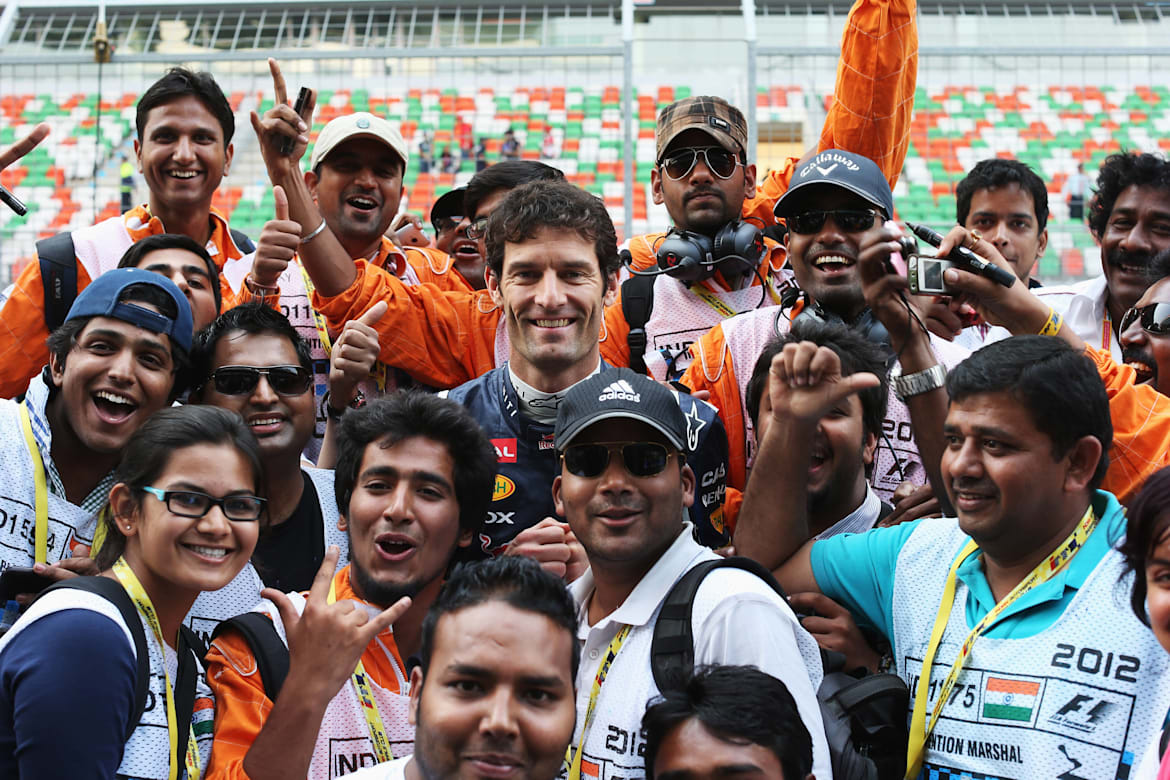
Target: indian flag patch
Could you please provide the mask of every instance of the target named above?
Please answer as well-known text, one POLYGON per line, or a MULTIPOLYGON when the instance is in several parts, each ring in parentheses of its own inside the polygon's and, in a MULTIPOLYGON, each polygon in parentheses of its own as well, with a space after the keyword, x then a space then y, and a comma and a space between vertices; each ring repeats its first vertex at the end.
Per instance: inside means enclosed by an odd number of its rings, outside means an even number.
POLYGON ((984 691, 983 717, 988 718, 1021 722, 1030 722, 1041 687, 1039 682, 1005 678, 989 677, 984 691))
POLYGON ((191 724, 192 730, 197 739, 213 732, 215 711, 213 699, 202 697, 195 700, 191 724))

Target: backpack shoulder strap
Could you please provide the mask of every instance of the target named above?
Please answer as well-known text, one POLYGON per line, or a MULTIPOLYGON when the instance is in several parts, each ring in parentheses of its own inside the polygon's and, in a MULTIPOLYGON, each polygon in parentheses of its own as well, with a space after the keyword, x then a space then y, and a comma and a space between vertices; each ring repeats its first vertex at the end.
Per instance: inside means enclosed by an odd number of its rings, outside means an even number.
POLYGON ((189 731, 191 727, 198 677, 207 649, 201 638, 184 623, 179 629, 178 666, 175 683, 175 704, 177 733, 179 737, 177 746, 176 765, 182 765, 185 759, 189 731))
POLYGON ((43 286, 44 306, 44 317, 46 325, 51 332, 63 324, 70 308, 78 293, 77 263, 74 243, 71 232, 63 232, 37 242, 36 245, 43 286))
POLYGON ((246 233, 230 227, 229 232, 235 244, 245 255, 254 252, 256 248, 254 243, 246 233))
POLYGON ((644 354, 648 341, 645 326, 653 309, 653 290, 656 277, 633 275, 624 281, 621 288, 622 304, 622 313, 629 327, 627 338, 630 356, 630 368, 639 373, 646 373, 644 354))
POLYGON ((877 525, 892 514, 894 510, 894 506, 885 500, 881 500, 879 514, 875 525, 877 525))
POLYGON ((289 651, 277 632, 272 620, 267 615, 257 612, 248 612, 222 622, 217 626, 212 635, 212 640, 229 630, 234 629, 246 640, 254 655, 266 696, 275 703, 289 670, 289 651))
POLYGON ((788 600, 785 592, 769 571, 758 563, 745 557, 734 556, 700 563, 685 573, 667 594, 655 624, 651 647, 651 664, 654 681, 660 691, 678 681, 682 675, 690 672, 694 666, 694 642, 692 620, 693 604, 699 587, 706 576, 714 569, 728 567, 742 569, 754 574, 775 590, 783 599, 788 600))
POLYGON ((136 676, 133 705, 127 720, 125 736, 127 742, 135 730, 145 709, 151 676, 149 653, 145 632, 138 613, 132 601, 120 583, 109 578, 97 576, 73 578, 57 583, 46 589, 42 594, 51 590, 72 589, 81 590, 98 595, 110 602, 117 608, 133 639, 136 656, 136 676))

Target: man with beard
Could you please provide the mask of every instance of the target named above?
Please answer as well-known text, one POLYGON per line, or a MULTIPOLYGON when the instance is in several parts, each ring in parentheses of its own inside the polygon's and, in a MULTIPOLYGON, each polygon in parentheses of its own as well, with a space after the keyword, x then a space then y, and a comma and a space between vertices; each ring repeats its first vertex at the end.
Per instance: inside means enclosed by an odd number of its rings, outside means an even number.
POLYGON ((553 780, 562 764, 575 721, 574 682, 579 656, 574 605, 562 582, 526 558, 502 557, 469 566, 459 566, 445 584, 424 622, 418 662, 411 675, 411 721, 416 727, 414 754, 350 774, 351 780, 454 780, 458 778, 508 778, 512 780, 553 780))
POLYGON ((434 600, 456 549, 468 545, 482 525, 491 498, 496 455, 483 431, 459 404, 417 391, 402 391, 345 415, 341 425, 335 483, 338 511, 349 542, 350 564, 334 573, 339 551, 331 547, 308 595, 266 589, 259 610, 273 619, 273 629, 289 647, 287 675, 274 701, 268 697, 252 646, 234 626, 216 638, 208 655, 207 676, 217 702, 215 743, 206 778, 305 778, 324 780, 412 753, 413 729, 409 722, 408 674, 402 660, 419 651, 424 616, 434 600))
POLYGON ((1135 305, 1150 284, 1149 267, 1153 255, 1170 247, 1170 162, 1157 155, 1146 153, 1120 153, 1108 157, 1098 175, 1096 193, 1090 203, 1088 225, 1100 246, 1103 275, 1071 285, 1038 290, 1036 294, 1063 316, 1066 324, 1087 344, 1110 353, 1115 361, 1121 359, 1119 322, 1127 310, 1135 305))
MULTIPOLYGON (((794 182, 803 160, 792 158, 759 180, 748 142, 748 128, 743 113, 718 96, 695 96, 665 106, 657 120, 655 165, 650 174, 654 202, 665 206, 673 224, 671 233, 636 236, 627 241, 628 262, 634 269, 671 268, 675 258, 690 255, 697 263, 661 276, 625 281, 617 302, 607 309, 602 356, 613 365, 630 366, 659 380, 678 378, 690 365, 690 344, 720 321, 739 312, 778 304, 786 281, 783 247, 759 237, 761 229, 778 224, 774 205, 794 182)), ((907 149, 917 70, 916 4, 903 0, 857 0, 845 23, 833 100, 820 134, 816 150, 845 149, 875 161, 890 185, 897 181, 907 149)))

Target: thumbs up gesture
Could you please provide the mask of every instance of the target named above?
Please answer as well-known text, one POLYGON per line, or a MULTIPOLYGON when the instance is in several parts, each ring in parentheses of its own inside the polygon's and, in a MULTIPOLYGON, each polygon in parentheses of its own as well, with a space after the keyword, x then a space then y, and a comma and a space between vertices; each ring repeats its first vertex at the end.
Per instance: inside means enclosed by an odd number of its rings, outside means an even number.
POLYGON ((369 376, 379 355, 380 349, 378 332, 374 327, 388 311, 388 303, 380 300, 357 319, 348 321, 333 346, 328 377, 329 403, 336 410, 344 409, 356 395, 359 383, 369 376))
POLYGON ((278 185, 273 188, 275 204, 275 218, 265 223, 258 240, 254 261, 250 275, 253 286, 259 288, 273 288, 277 286, 277 281, 297 252, 300 243, 301 225, 289 218, 289 207, 287 197, 282 187, 278 185))

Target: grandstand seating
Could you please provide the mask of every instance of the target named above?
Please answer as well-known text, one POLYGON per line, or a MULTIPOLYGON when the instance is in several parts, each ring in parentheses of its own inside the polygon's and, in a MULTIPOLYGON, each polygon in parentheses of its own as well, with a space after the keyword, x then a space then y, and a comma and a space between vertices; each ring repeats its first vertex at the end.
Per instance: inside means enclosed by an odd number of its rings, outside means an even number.
MULTIPOLYGON (((917 91, 910 150, 895 194, 901 217, 942 227, 954 222, 954 185, 980 158, 1011 155, 1032 165, 1048 183, 1054 228, 1050 248, 1039 269, 1040 278, 1073 278, 1096 272, 1095 247, 1086 229, 1067 223, 1067 208, 1061 195, 1066 179, 1081 161, 1090 177, 1107 154, 1125 148, 1170 150, 1170 90, 1160 85, 1124 91, 1105 85, 1100 87, 997 90, 990 87, 948 86, 939 92, 917 91)), ((311 138, 331 117, 364 109, 395 121, 414 150, 429 134, 435 159, 445 146, 455 150, 460 132, 485 140, 489 161, 498 159, 501 138, 509 127, 514 131, 525 159, 538 159, 545 130, 550 128, 560 154, 553 163, 573 182, 604 198, 621 234, 634 234, 666 226, 666 210, 651 203, 649 181, 654 159, 655 113, 665 104, 690 94, 688 86, 661 86, 639 91, 635 97, 635 151, 633 225, 624 226, 620 89, 616 87, 569 87, 523 87, 504 92, 486 88, 410 90, 405 94, 375 95, 364 89, 321 91, 311 138)), ((93 96, 6 95, 0 98, 0 146, 6 146, 39 120, 53 125, 52 140, 0 175, 0 181, 28 202, 30 212, 26 219, 0 213, 0 245, 8 245, 17 229, 33 228, 39 237, 79 226, 89 219, 80 206, 97 196, 99 219, 118 212, 117 157, 133 133, 135 95, 102 102, 100 155, 104 173, 92 190, 98 105, 93 96)), ((218 194, 214 205, 230 217, 234 225, 255 236, 272 213, 272 196, 261 167, 242 179, 235 169, 218 194)), ((405 174, 409 210, 425 215, 435 197, 471 177, 475 162, 464 158, 458 174, 421 174, 416 155, 405 174)), ((759 123, 806 120, 806 95, 801 87, 779 85, 760 89, 756 99, 759 123)), ((272 100, 262 93, 235 93, 229 97, 235 111, 267 110, 272 100)), ((832 97, 814 96, 827 106, 832 97)))

